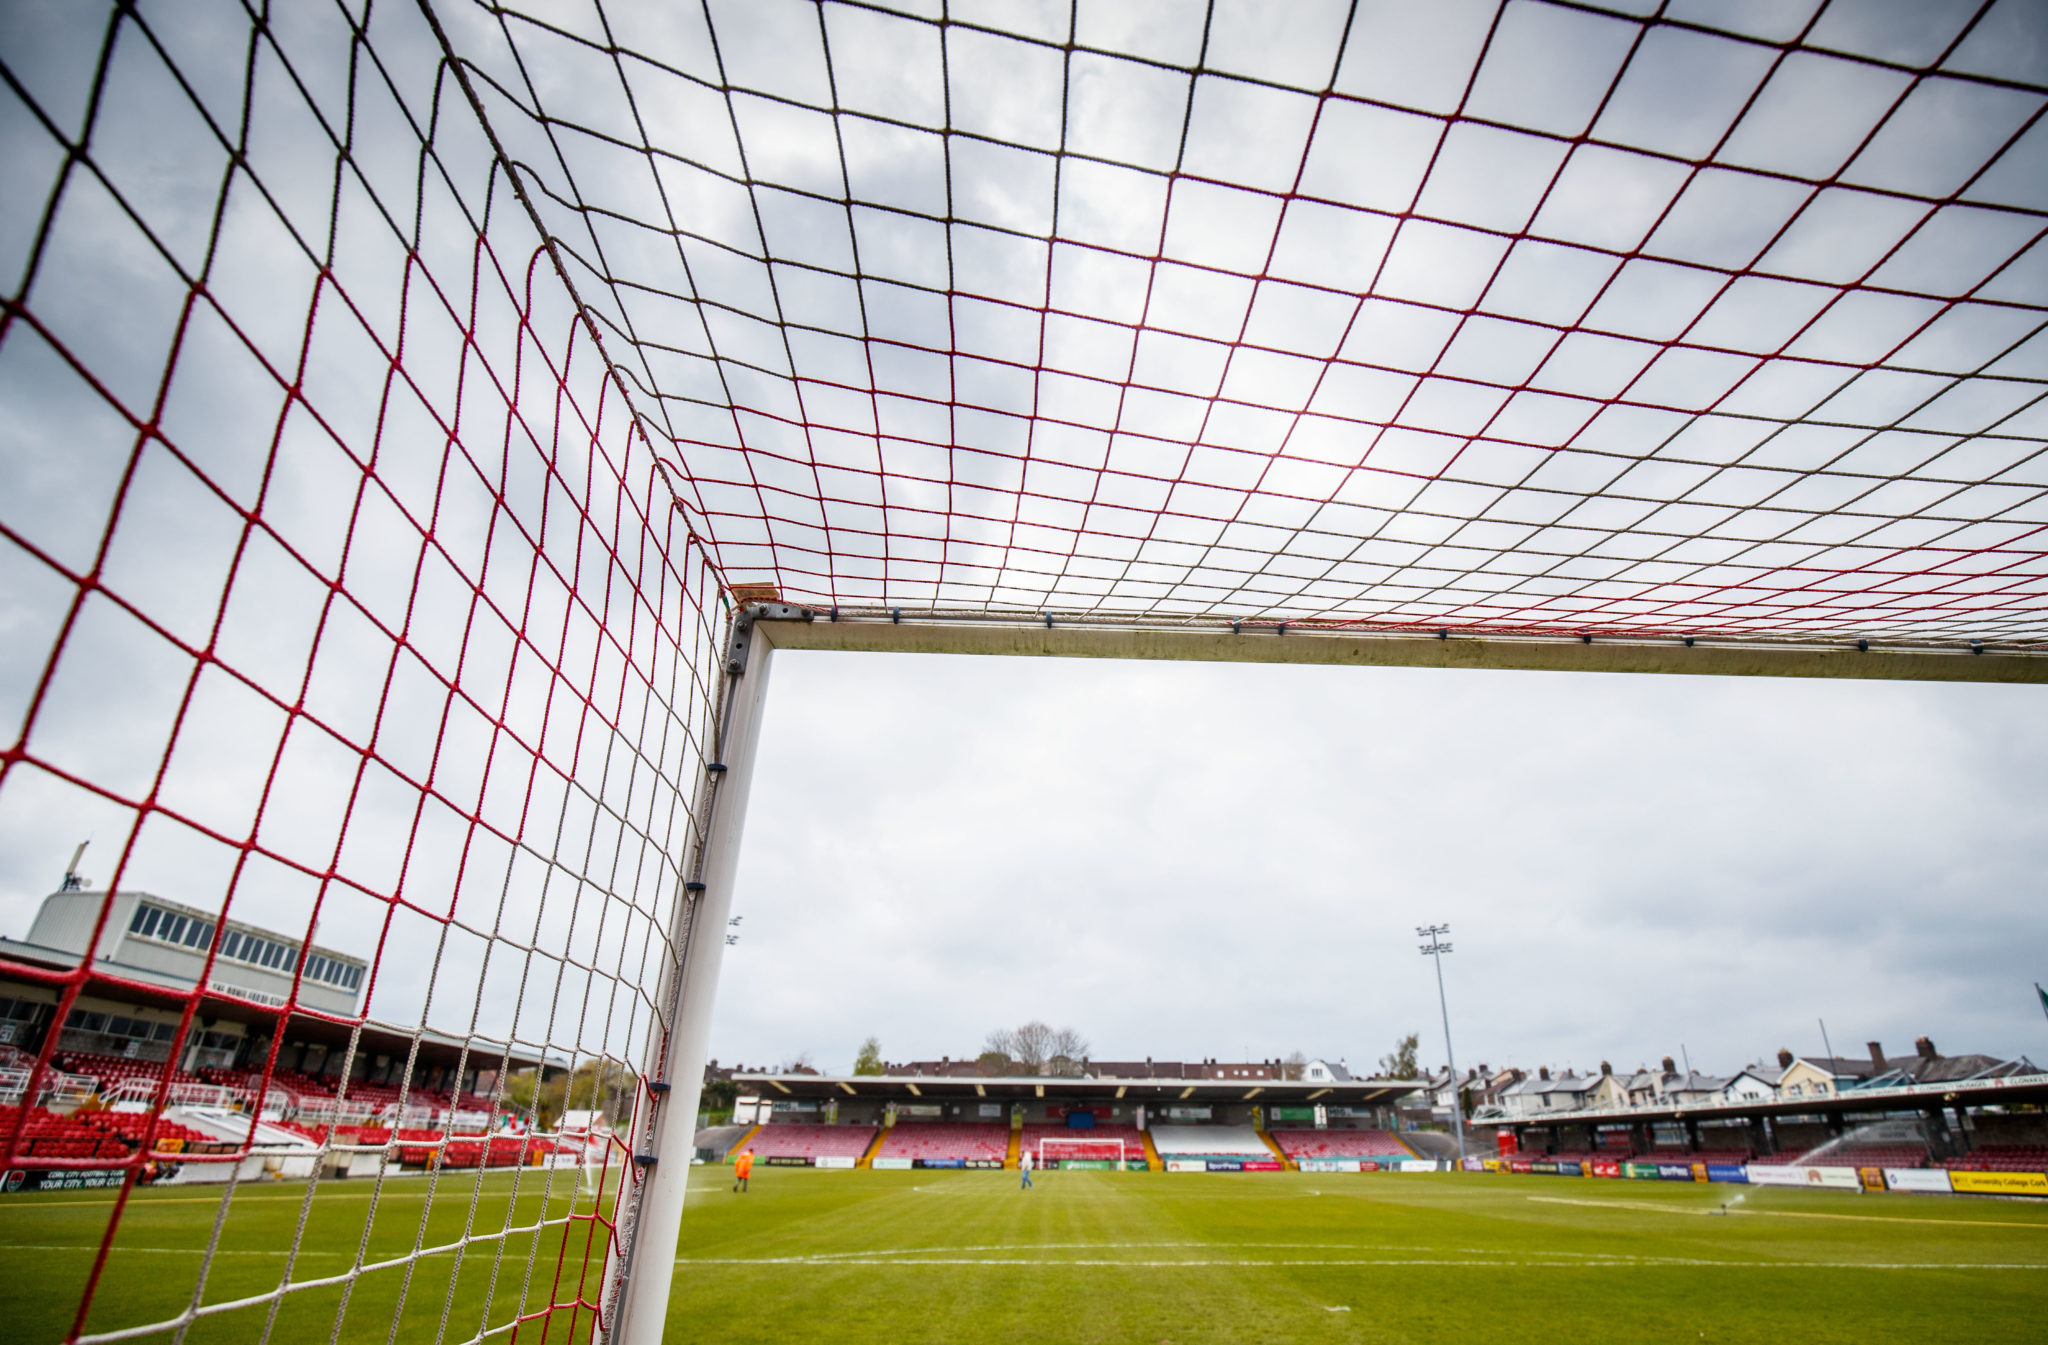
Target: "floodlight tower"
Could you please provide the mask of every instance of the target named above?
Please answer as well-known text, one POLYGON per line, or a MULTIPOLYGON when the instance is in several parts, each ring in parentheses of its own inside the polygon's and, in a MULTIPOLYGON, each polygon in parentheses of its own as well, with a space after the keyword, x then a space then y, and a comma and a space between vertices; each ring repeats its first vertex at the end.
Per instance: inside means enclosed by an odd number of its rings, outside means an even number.
POLYGON ((1440 924, 1417 928, 1417 935, 1431 940, 1419 948, 1422 953, 1433 958, 1439 987, 1440 1006, 1446 1037, 1446 1051, 1450 1076, 1453 1117, 1461 1170, 1466 1156, 1466 1149, 1463 1113, 1454 1053, 1452 1047, 1447 1005, 1441 967, 1441 956, 1453 951, 1451 944, 1440 937, 1450 932, 1448 925, 1440 924))

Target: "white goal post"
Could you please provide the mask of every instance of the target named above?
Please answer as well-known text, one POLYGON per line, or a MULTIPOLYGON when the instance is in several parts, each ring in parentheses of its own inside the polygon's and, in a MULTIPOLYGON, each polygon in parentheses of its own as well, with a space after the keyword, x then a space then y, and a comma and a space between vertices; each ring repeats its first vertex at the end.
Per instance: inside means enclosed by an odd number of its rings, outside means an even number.
POLYGON ((1036 1164, 1041 1170, 1050 1168, 1063 1160, 1114 1161, 1119 1171, 1128 1170, 1127 1141, 1121 1138, 1046 1137, 1040 1140, 1036 1147, 1036 1164))

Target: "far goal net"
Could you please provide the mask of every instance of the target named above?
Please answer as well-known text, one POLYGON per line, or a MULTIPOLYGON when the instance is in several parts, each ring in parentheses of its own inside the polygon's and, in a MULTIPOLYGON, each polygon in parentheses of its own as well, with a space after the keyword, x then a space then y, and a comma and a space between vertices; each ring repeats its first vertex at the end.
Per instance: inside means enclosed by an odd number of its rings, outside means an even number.
POLYGON ((1117 1170, 1125 1170, 1127 1142, 1119 1138, 1093 1138, 1083 1139, 1049 1138, 1040 1141, 1037 1147, 1037 1163, 1041 1170, 1063 1166, 1112 1166, 1117 1170))

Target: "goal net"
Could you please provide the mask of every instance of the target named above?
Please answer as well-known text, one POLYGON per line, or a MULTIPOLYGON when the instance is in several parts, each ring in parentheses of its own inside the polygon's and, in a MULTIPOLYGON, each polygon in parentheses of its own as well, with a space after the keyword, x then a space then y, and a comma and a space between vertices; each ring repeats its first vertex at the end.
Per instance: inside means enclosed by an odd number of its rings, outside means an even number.
POLYGON ((632 1266, 658 1118, 696 1098, 699 1060, 663 1078, 689 965, 726 932, 698 919, 732 685, 723 659, 733 608, 779 597, 826 621, 1073 622, 1157 629, 1786 644, 2022 654, 2048 638, 2048 252, 2038 6, 1960 6, 1903 26, 1851 7, 1644 17, 1536 0, 1428 5, 1195 3, 1155 24, 1112 4, 908 13, 851 3, 372 0, 152 5, 0 4, 0 875, 0 1164, 8 1188, 98 1189, 91 1246, 48 1281, 52 1338, 472 1339, 601 1331, 632 1266), (173 1255, 144 1256, 122 1231, 171 1182, 217 1204, 173 1255))
POLYGON ((1126 1142, 1120 1138, 1074 1139, 1064 1138, 1044 1138, 1037 1144, 1037 1161, 1040 1168, 1055 1168, 1066 1163, 1090 1165, 1113 1164, 1120 1171, 1126 1166, 1126 1142))

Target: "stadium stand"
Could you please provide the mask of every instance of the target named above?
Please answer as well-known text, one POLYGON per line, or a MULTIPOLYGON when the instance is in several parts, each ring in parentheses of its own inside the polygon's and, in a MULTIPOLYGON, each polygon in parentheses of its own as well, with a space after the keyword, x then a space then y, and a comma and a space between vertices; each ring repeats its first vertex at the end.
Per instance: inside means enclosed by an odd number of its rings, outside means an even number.
POLYGON ((900 1122, 889 1130, 875 1155, 877 1159, 902 1158, 917 1160, 1005 1160, 1010 1134, 1007 1126, 991 1123, 900 1122))
POLYGON ((1884 1144, 1836 1144, 1800 1152, 1783 1152, 1750 1160, 1758 1166, 1800 1165, 1822 1167, 1856 1167, 1911 1168, 1926 1166, 1930 1155, 1924 1145, 1888 1143, 1884 1144))
POLYGON ((1047 1139, 1085 1141, 1123 1141, 1125 1160, 1143 1164, 1145 1155, 1142 1133, 1136 1126, 1120 1124, 1098 1125, 1088 1128, 1072 1128, 1063 1124, 1035 1122, 1026 1122, 1022 1128, 1019 1148, 1037 1154, 1040 1142, 1047 1139))
POLYGON ((873 1141, 877 1127, 870 1126, 812 1125, 771 1123, 761 1127, 748 1142, 735 1152, 751 1151, 759 1159, 784 1158, 815 1159, 821 1157, 845 1157, 858 1159, 873 1141))
POLYGON ((1935 1161, 1932 1166, 1961 1171, 1979 1171, 2048 1172, 2048 1145, 2018 1145, 1986 1144, 1963 1156, 1935 1161))
POLYGON ((1271 1159, 1272 1154, 1253 1127, 1244 1126, 1158 1125, 1152 1127, 1150 1133, 1162 1159, 1212 1157, 1271 1159))
POLYGON ((1326 1158, 1409 1158, 1412 1152, 1385 1131, 1370 1129, 1341 1130, 1273 1129, 1268 1132, 1286 1155, 1292 1160, 1326 1158))
MULTIPOLYGON (((1749 1151, 1741 1149, 1710 1149, 1688 1150, 1666 1147, 1659 1147, 1644 1153, 1620 1156, 1624 1158, 1642 1162, 1685 1163, 1744 1164, 1752 1161, 1749 1151)), ((1613 1154, 1601 1154, 1602 1158, 1615 1158, 1613 1154)))

